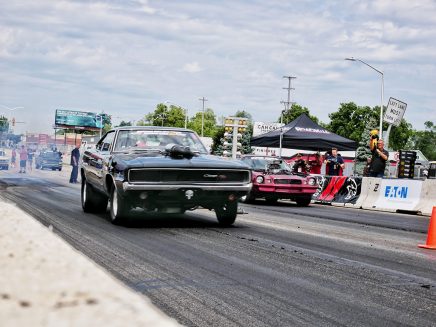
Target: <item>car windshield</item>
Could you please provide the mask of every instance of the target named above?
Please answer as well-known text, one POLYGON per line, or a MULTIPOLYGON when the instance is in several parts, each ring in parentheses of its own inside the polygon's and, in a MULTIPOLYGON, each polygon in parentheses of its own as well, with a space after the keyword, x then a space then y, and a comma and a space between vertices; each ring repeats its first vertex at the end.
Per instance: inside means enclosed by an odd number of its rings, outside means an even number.
POLYGON ((262 171, 270 171, 274 173, 291 173, 291 170, 289 166, 282 160, 281 160, 274 158, 265 158, 260 157, 256 158, 251 158, 245 161, 253 170, 262 171))
POLYGON ((205 154, 207 151, 205 147, 199 138, 195 133, 187 131, 157 130, 123 130, 119 131, 113 151, 118 152, 122 152, 140 150, 165 150, 165 147, 169 144, 181 145, 190 147, 191 151, 198 152, 205 154))

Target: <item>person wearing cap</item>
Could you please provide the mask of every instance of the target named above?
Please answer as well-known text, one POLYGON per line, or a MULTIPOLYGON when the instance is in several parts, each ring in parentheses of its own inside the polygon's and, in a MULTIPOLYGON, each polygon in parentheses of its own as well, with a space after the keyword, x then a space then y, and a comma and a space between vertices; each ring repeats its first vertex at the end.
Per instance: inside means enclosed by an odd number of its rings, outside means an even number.
POLYGON ((341 156, 339 156, 337 152, 337 148, 332 148, 331 153, 332 154, 328 155, 324 162, 326 165, 326 170, 328 171, 328 175, 333 176, 339 176, 342 168, 343 170, 345 166, 345 164, 341 156))
POLYGON ((307 173, 307 166, 305 160, 302 159, 302 155, 299 153, 297 153, 296 157, 297 159, 294 164, 292 168, 293 172, 296 173, 307 173))
POLYGON ((382 139, 378 139, 376 145, 375 144, 375 143, 370 142, 370 147, 372 154, 370 170, 370 177, 383 177, 389 155, 388 151, 384 149, 384 142, 382 139))

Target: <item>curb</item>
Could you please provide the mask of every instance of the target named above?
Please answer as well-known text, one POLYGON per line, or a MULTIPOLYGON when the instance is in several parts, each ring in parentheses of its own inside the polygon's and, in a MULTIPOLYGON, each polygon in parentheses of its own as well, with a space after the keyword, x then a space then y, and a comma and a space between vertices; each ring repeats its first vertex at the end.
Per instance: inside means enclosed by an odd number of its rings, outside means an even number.
POLYGON ((2 326, 127 326, 153 326, 164 327, 181 326, 173 319, 168 317, 151 304, 147 298, 129 289, 103 269, 76 250, 33 218, 22 211, 13 204, 0 200, 1 223, 0 228, 0 246, 2 250, 0 254, 0 319, 2 326))

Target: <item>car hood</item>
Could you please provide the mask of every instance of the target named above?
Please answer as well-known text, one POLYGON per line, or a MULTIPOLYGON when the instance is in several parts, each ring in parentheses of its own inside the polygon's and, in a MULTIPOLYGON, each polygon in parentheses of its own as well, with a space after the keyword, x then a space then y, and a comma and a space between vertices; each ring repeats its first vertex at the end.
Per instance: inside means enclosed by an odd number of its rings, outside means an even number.
POLYGON ((159 153, 134 153, 132 154, 114 154, 111 159, 113 165, 117 167, 118 170, 133 168, 195 168, 244 169, 250 169, 247 165, 239 161, 227 159, 210 155, 197 155, 190 158, 172 158, 171 156, 159 153))

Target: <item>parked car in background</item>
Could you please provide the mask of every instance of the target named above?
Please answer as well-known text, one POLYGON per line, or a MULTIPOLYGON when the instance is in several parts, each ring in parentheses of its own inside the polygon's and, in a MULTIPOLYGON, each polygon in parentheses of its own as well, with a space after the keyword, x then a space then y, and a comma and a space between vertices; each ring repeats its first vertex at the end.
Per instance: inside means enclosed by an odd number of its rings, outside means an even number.
POLYGON ((210 155, 196 133, 188 129, 147 126, 135 127, 126 126, 111 130, 97 143, 95 149, 85 150, 82 157, 80 173, 82 178, 81 197, 82 207, 85 212, 105 212, 109 201, 110 220, 116 224, 132 216, 133 208, 136 213, 158 212, 163 213, 181 213, 201 207, 214 210, 219 223, 224 226, 233 224, 237 215, 238 200, 247 194, 251 187, 251 172, 248 166, 239 161, 228 160, 210 155))
POLYGON ((266 202, 271 204, 275 203, 280 199, 289 199, 296 202, 300 206, 309 206, 312 196, 316 191, 318 187, 315 177, 301 174, 295 174, 284 160, 274 157, 247 155, 241 158, 242 162, 246 163, 252 170, 252 181, 253 185, 251 190, 247 197, 243 199, 246 203, 253 201, 257 198, 264 198, 266 202))
POLYGON ((54 151, 42 151, 35 159, 35 165, 36 169, 42 169, 40 170, 46 169, 57 170, 61 171, 62 169, 62 156, 60 152, 54 151))
POLYGON ((9 168, 9 157, 7 157, 5 152, 4 150, 0 150, 0 169, 3 170, 8 170, 9 168))

